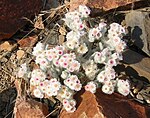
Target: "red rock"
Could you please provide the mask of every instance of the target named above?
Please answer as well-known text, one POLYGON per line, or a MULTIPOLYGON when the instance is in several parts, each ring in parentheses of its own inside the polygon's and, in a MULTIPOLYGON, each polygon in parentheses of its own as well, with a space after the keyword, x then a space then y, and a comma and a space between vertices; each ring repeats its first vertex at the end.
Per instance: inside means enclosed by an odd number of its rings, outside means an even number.
MULTIPOLYGON (((77 0, 79 1, 75 0, 71 0, 71 2, 70 9, 73 10, 79 6, 79 5, 83 4, 88 6, 92 8, 103 9, 105 11, 120 7, 121 6, 125 6, 134 2, 141 1, 143 0, 77 0)), ((130 8, 131 10, 131 7, 130 8)))
POLYGON ((19 44, 21 48, 26 47, 31 47, 37 42, 38 38, 37 36, 34 36, 30 37, 24 38, 20 40, 18 40, 18 44, 19 44))
POLYGON ((31 17, 32 16, 36 14, 40 11, 41 5, 42 5, 41 0, 12 0, 14 1, 10 0, 0 0, 0 40, 3 39, 9 38, 19 29, 23 26, 24 26, 26 22, 23 18, 24 17, 26 17, 30 19, 31 17))
POLYGON ((14 117, 17 118, 44 118, 48 115, 49 111, 48 113, 48 107, 46 105, 31 99, 28 99, 26 100, 22 98, 17 98, 16 101, 14 109, 14 117))
POLYGON ((95 95, 89 92, 84 92, 83 94, 83 91, 76 95, 77 103, 78 101, 78 106, 77 110, 73 113, 68 113, 64 110, 61 112, 60 117, 61 118, 120 118, 118 117, 125 118, 146 118, 150 117, 150 111, 149 113, 150 107, 142 105, 132 100, 130 100, 123 96, 119 94, 115 93, 111 95, 107 95, 103 93, 102 93, 100 89, 98 89, 95 95))
POLYGON ((14 118, 44 118, 49 114, 48 110, 48 106, 47 105, 40 102, 36 101, 31 98, 27 98, 25 93, 24 91, 26 91, 25 86, 25 81, 20 82, 17 78, 14 83, 18 94, 17 93, 17 98, 15 103, 14 112, 13 111, 14 115, 14 118))

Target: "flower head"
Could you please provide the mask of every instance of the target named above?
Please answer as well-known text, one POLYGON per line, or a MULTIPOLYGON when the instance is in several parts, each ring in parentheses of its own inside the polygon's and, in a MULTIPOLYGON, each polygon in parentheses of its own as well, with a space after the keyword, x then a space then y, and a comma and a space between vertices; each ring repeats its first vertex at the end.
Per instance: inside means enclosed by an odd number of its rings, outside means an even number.
POLYGON ((44 45, 40 42, 38 43, 37 43, 35 47, 34 46, 32 54, 35 56, 39 55, 40 54, 41 54, 44 49, 44 45))
POLYGON ((63 101, 63 105, 66 111, 70 112, 74 112, 76 110, 75 105, 76 107, 76 101, 73 99, 69 99, 71 100, 64 99, 63 101))
POLYGON ((114 87, 115 87, 113 82, 111 81, 107 82, 102 86, 102 91, 107 94, 112 94, 114 91, 114 87))
POLYGON ((92 60, 88 60, 90 61, 85 62, 82 66, 84 70, 87 77, 91 80, 93 80, 94 79, 96 74, 98 71, 97 64, 93 62, 95 61, 92 60))
POLYGON ((35 97, 39 98, 43 98, 44 96, 40 89, 36 88, 37 89, 34 89, 33 93, 35 97))
POLYGON ((82 86, 82 83, 81 85, 80 81, 76 75, 73 75, 69 76, 65 81, 64 79, 64 84, 70 88, 72 90, 78 91, 81 90, 82 86))
POLYGON ((89 34, 89 42, 93 42, 97 39, 98 41, 102 35, 102 34, 98 28, 92 28, 94 29, 90 29, 89 34))
POLYGON ((128 80, 118 80, 117 83, 117 89, 119 93, 125 96, 127 96, 129 94, 130 90, 130 85, 128 80))
POLYGON ((88 48, 84 42, 83 44, 82 44, 78 47, 77 52, 81 54, 85 54, 88 50, 88 48))
POLYGON ((87 17, 89 16, 90 12, 89 8, 83 5, 80 5, 79 8, 79 12, 81 16, 82 17, 88 18, 87 17))
POLYGON ((96 91, 97 86, 96 85, 92 80, 91 82, 87 83, 86 87, 85 85, 85 90, 88 91, 92 92, 90 93, 95 93, 96 91))

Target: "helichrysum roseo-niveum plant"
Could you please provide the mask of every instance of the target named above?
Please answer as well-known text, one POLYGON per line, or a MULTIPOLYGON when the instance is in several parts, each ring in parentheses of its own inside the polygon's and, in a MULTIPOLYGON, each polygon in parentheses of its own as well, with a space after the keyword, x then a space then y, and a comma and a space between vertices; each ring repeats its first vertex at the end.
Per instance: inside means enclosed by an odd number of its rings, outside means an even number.
POLYGON ((25 63, 21 67, 18 73, 18 77, 26 77, 30 78, 30 86, 35 88, 32 92, 33 95, 38 98, 48 98, 54 96, 58 98, 62 102, 64 109, 69 112, 74 112, 76 109, 76 102, 73 98, 73 95, 77 92, 81 90, 81 88, 85 88, 85 90, 90 92, 95 93, 97 88, 101 88, 103 92, 107 94, 111 94, 116 91, 125 96, 129 95, 130 89, 129 80, 119 80, 115 71, 113 67, 117 65, 120 60, 122 60, 122 53, 125 49, 126 45, 122 38, 125 33, 125 29, 120 25, 116 23, 109 24, 109 26, 103 22, 101 22, 95 27, 91 27, 89 17, 90 11, 88 7, 80 5, 77 11, 70 12, 66 13, 64 18, 65 24, 71 29, 66 35, 66 40, 63 45, 59 45, 53 48, 45 48, 44 44, 39 42, 33 49, 32 53, 35 57, 35 62, 39 65, 40 69, 35 69, 29 72, 28 68, 25 63))

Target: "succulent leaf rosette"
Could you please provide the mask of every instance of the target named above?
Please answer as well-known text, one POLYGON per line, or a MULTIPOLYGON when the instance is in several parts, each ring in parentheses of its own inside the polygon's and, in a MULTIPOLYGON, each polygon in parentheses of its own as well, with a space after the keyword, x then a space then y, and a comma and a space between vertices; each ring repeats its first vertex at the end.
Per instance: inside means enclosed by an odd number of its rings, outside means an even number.
POLYGON ((58 45, 52 48, 49 48, 40 42, 36 44, 34 48, 32 53, 35 57, 35 61, 39 66, 41 68, 30 71, 31 74, 27 74, 29 70, 26 64, 22 65, 18 72, 18 76, 21 77, 27 76, 30 80, 30 86, 34 87, 32 93, 35 97, 40 98, 46 98, 54 96, 58 98, 62 102, 64 109, 69 112, 74 112, 76 109, 76 102, 73 98, 74 94, 79 91, 83 88, 88 91, 95 93, 97 88, 101 88, 103 92, 107 94, 111 94, 116 91, 125 96, 129 95, 130 89, 130 85, 128 80, 122 80, 118 79, 117 74, 113 68, 113 67, 117 65, 122 58, 122 53, 126 47, 126 43, 122 40, 124 33, 125 35, 125 30, 122 26, 117 23, 112 23, 109 25, 103 22, 101 22, 93 27, 90 24, 90 19, 89 15, 91 10, 86 6, 80 5, 77 11, 67 12, 64 19, 66 26, 71 30, 66 33, 66 41, 62 45, 58 45))

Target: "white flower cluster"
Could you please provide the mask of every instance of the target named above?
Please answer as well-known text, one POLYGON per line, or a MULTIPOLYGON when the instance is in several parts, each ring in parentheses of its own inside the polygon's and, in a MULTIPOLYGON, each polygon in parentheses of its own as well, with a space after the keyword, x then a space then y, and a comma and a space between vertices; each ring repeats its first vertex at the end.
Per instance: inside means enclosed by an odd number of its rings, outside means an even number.
POLYGON ((89 42, 94 42, 96 40, 100 40, 101 36, 102 38, 102 34, 105 30, 106 23, 105 25, 105 23, 101 23, 100 22, 99 27, 93 28, 89 30, 89 36, 88 34, 89 40, 89 42))
MULTIPOLYGON (((115 91, 117 91, 121 94, 125 96, 129 94, 130 90, 130 85, 128 80, 119 80, 115 71, 113 67, 117 65, 122 58, 122 53, 126 46, 125 42, 122 39, 125 33, 125 29, 120 25, 116 23, 113 23, 108 26, 106 23, 102 22, 93 27, 88 25, 92 21, 87 21, 90 13, 90 9, 85 6, 81 5, 78 10, 71 12, 66 13, 64 18, 65 24, 71 29, 66 35, 66 41, 61 45, 52 48, 48 48, 48 46, 44 46, 42 43, 38 43, 33 49, 33 54, 36 58, 35 60, 36 64, 38 64, 40 68, 32 71, 30 75, 30 85, 34 88, 32 92, 34 96, 39 98, 55 96, 61 101, 65 109, 69 112, 73 112, 77 109, 75 108, 76 102, 73 98, 74 94, 82 89, 83 83, 85 86, 85 90, 90 92, 95 93, 97 88, 101 87, 102 91, 107 94, 111 94, 115 91), (82 78, 86 78, 86 81, 82 80, 82 78)), ((22 77, 26 76, 26 73, 29 73, 26 65, 22 65, 18 73, 18 77, 22 77)))
POLYGON ((75 105, 76 107, 76 101, 74 99, 68 100, 69 99, 64 99, 63 101, 63 105, 66 110, 66 111, 70 112, 74 112, 76 109, 75 105))
POLYGON ((97 72, 98 70, 96 62, 95 64, 93 60, 89 60, 82 65, 82 66, 85 72, 85 75, 91 80, 93 80, 94 79, 97 72))
POLYGON ((121 40, 122 36, 122 34, 125 34, 125 29, 120 25, 116 23, 112 23, 111 25, 110 23, 110 29, 108 31, 108 36, 109 40, 107 42, 109 46, 113 49, 117 50, 115 51, 119 53, 123 51, 126 46, 125 42, 121 40))
POLYGON ((85 87, 85 90, 88 91, 92 92, 90 93, 95 93, 96 91, 97 86, 96 83, 95 84, 92 80, 90 83, 89 81, 85 87))
POLYGON ((129 94, 130 90, 129 87, 130 89, 130 85, 128 80, 118 80, 117 84, 118 92, 125 96, 127 96, 129 94))
POLYGON ((46 74, 40 69, 36 69, 32 71, 30 82, 30 85, 35 87, 35 89, 33 91, 34 96, 38 98, 43 98, 44 96, 44 95, 49 97, 52 96, 56 96, 61 87, 61 83, 59 81, 58 82, 56 78, 53 78, 49 80, 46 79, 46 74))
POLYGON ((73 96, 74 92, 66 86, 64 85, 62 85, 60 90, 58 94, 59 98, 65 99, 69 99, 73 98, 73 96))
POLYGON ((65 81, 64 79, 64 84, 70 88, 71 90, 80 91, 82 87, 82 83, 81 85, 80 81, 76 75, 73 75, 69 76, 65 81))
POLYGON ((85 24, 84 26, 82 19, 85 18, 87 18, 89 16, 90 12, 90 11, 86 6, 80 5, 78 11, 69 12, 65 14, 65 20, 64 18, 65 22, 69 28, 75 31, 82 30, 85 28, 85 24))

